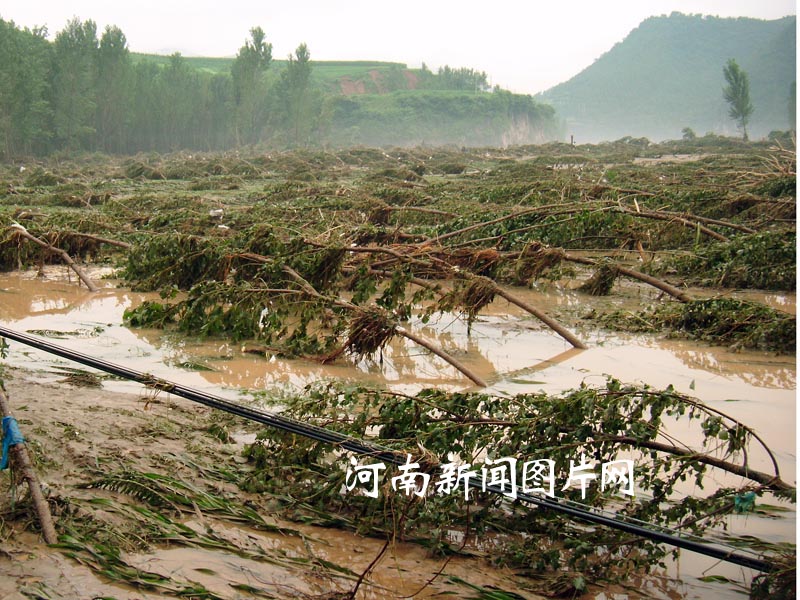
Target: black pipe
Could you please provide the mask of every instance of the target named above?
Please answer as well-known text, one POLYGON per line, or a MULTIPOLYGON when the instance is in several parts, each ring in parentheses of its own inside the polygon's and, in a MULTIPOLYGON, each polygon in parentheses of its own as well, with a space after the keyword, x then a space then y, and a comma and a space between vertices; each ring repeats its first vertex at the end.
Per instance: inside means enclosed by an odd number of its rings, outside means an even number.
MULTIPOLYGON (((244 406, 198 390, 71 350, 41 339, 0 326, 0 336, 129 380, 135 381, 152 388, 168 392, 192 401, 285 431, 320 441, 337 445, 349 451, 373 457, 382 461, 397 465, 405 464, 406 456, 387 448, 273 413, 244 406)), ((648 529, 638 525, 570 506, 554 499, 526 494, 517 494, 519 500, 556 511, 585 521, 610 527, 656 541, 695 552, 727 562, 764 572, 773 571, 776 567, 766 561, 660 531, 648 529)), ((505 490, 497 486, 486 486, 486 490, 503 495, 505 490)), ((478 490, 483 489, 481 484, 469 477, 468 482, 471 488, 478 490)))

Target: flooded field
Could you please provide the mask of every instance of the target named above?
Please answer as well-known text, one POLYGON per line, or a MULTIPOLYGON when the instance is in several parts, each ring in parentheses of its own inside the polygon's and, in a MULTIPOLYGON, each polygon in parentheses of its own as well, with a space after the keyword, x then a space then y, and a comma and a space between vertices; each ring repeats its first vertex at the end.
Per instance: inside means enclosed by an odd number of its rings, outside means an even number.
MULTIPOLYGON (((586 350, 574 349, 514 306, 500 299, 487 308, 468 334, 464 322, 445 315, 426 325, 412 319, 411 326, 465 361, 490 383, 487 392, 504 395, 544 391, 555 394, 582 384, 601 385, 609 377, 663 388, 669 386, 728 412, 768 439, 782 472, 791 480, 796 470, 796 366, 794 357, 762 352, 730 350, 701 343, 646 335, 631 335, 599 330, 580 331, 589 346, 586 350)), ((62 267, 48 267, 44 270, 0 275, 0 323, 20 331, 36 334, 69 348, 248 404, 303 391, 305 385, 326 380, 385 387, 410 394, 429 386, 461 391, 472 387, 455 369, 401 339, 392 341, 377 360, 341 361, 329 366, 309 359, 286 359, 254 352, 245 344, 199 339, 153 330, 130 328, 123 324, 124 311, 158 295, 132 292, 107 279, 100 292, 91 293, 77 285, 62 267)), ((221 566, 219 555, 203 550, 174 549, 135 558, 132 564, 146 564, 149 570, 175 574, 186 568, 214 571, 214 575, 198 580, 213 591, 220 581, 253 584, 253 580, 311 593, 320 593, 299 564, 295 575, 264 572, 259 563, 231 556, 221 566)), ((670 597, 679 589, 682 598, 701 598, 712 589, 715 597, 739 597, 735 589, 701 582, 710 574, 742 582, 742 569, 686 552, 679 562, 671 562, 663 581, 648 580, 655 597, 670 597)), ((515 292, 551 313, 576 316, 589 310, 642 303, 649 293, 633 285, 612 296, 590 298, 554 284, 515 292)), ((11 341, 6 364, 31 370, 33 380, 62 386, 65 397, 80 398, 80 388, 69 385, 70 377, 86 371, 81 366, 11 341)), ((398 575, 427 559, 411 546, 395 548, 390 571, 378 571, 366 598, 393 597, 388 590, 411 590, 425 582, 398 575)), ((796 524, 793 510, 776 518, 770 515, 731 520, 729 535, 752 535, 776 543, 793 542, 796 524)), ((341 554, 331 532, 315 532, 333 546, 322 553, 329 560, 356 568, 380 550, 380 542, 361 539, 354 554, 341 554)), ((99 375, 105 390, 150 396, 140 385, 99 375)), ((794 294, 760 294, 759 299, 785 311, 794 312, 794 294)), ((752 468, 769 470, 769 458, 762 452, 749 457, 752 468)), ((687 443, 700 443, 674 423, 670 431, 687 443)), ((252 442, 255 436, 243 433, 233 435, 252 442)), ((729 485, 724 476, 716 478, 714 485, 729 485)), ((437 585, 428 590, 432 595, 447 589, 437 585)), ((448 573, 457 575, 456 563, 449 564, 448 573)), ((596 598, 619 597, 597 592, 596 598)), ((351 534, 340 533, 348 545, 351 534)), ((95 277, 111 271, 93 271, 95 277)))
MULTIPOLYGON (((405 340, 393 340, 376 360, 344 361, 328 365, 312 360, 279 358, 253 344, 194 338, 152 330, 124 326, 124 311, 158 295, 133 292, 110 282, 94 295, 70 281, 64 268, 48 267, 43 277, 33 271, 0 276, 0 322, 19 330, 40 335, 60 344, 164 378, 221 393, 271 390, 299 391, 307 384, 328 379, 389 386, 411 393, 429 385, 463 391, 472 387, 455 369, 405 340)), ((411 319, 411 326, 459 356, 491 384, 486 391, 512 394, 543 390, 553 394, 582 384, 600 384, 609 376, 628 382, 643 382, 659 388, 672 384, 678 391, 696 395, 709 402, 736 402, 745 423, 774 414, 763 407, 777 408, 786 418, 773 419, 773 427, 793 425, 796 366, 794 357, 765 352, 737 351, 684 340, 592 330, 582 332, 589 349, 574 349, 514 306, 501 299, 486 308, 468 335, 466 325, 454 316, 443 315, 426 324, 411 319)), ((551 313, 573 314, 643 302, 641 296, 620 295, 595 299, 549 284, 535 290, 514 290, 517 295, 551 313)), ((54 381, 65 361, 13 342, 9 364, 38 369, 42 378, 54 381)), ((795 294, 760 294, 759 299, 793 315, 795 308, 795 294)), ((110 389, 133 391, 138 385, 110 379, 103 384, 110 389)), ((793 447, 794 434, 780 437, 783 446, 793 447)), ((763 431, 770 426, 765 421, 755 428, 763 431)))
MULTIPOLYGON (((97 597, 328 598, 460 597, 486 600, 550 597, 625 598, 766 598, 793 597, 795 569, 796 403, 796 156, 793 149, 764 142, 744 145, 720 139, 648 145, 635 140, 597 146, 559 144, 503 149, 359 149, 253 154, 88 157, 0 167, 0 325, 148 374, 147 388, 10 341, 1 360, 2 374, 50 496, 61 544, 21 563, 28 546, 20 541, 0 563, 20 586, 37 572, 32 595, 69 598, 66 580, 79 581, 97 597), (177 398, 160 378, 355 438, 371 440, 412 469, 411 482, 327 443, 260 425, 177 398), (517 460, 521 465, 523 494, 549 464, 550 496, 585 515, 603 515, 638 526, 636 537, 612 527, 594 527, 517 497, 512 476, 517 460), (650 540, 653 527, 760 559, 769 576, 650 540), (454 492, 444 473, 459 468, 454 492), (480 477, 484 488, 468 490, 470 477, 480 477), (374 472, 375 496, 362 486, 374 472)), ((28 541, 37 532, 27 508, 2 501, 0 524, 28 541)))

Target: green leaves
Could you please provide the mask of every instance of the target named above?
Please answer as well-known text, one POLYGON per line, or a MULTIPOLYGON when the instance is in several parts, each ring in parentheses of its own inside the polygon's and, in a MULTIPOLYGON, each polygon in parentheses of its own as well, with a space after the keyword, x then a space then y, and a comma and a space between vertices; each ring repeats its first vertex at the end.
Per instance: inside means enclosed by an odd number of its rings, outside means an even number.
MULTIPOLYGON (((377 437, 381 445, 409 453, 429 465, 457 460, 478 464, 487 457, 516 457, 520 460, 553 459, 558 496, 609 510, 623 511, 628 516, 668 527, 684 524, 697 534, 723 519, 737 507, 750 511, 756 495, 751 488, 719 490, 704 496, 698 492, 685 497, 680 482, 693 481, 701 491, 704 479, 714 468, 739 464, 750 435, 746 426, 671 389, 657 390, 626 385, 611 378, 603 388, 583 387, 555 397, 540 393, 506 397, 426 389, 414 396, 367 388, 313 385, 285 402, 286 414, 305 422, 317 423, 357 438, 377 437), (599 480, 587 488, 585 500, 578 489, 560 489, 570 475, 571 463, 584 456, 595 465, 595 474, 600 478, 600 463, 631 457, 635 465, 636 497, 619 499, 611 488, 602 491, 599 480), (688 453, 682 443, 664 444, 663 430, 674 420, 704 443, 688 453)), ((340 525, 357 522, 361 531, 417 537, 430 546, 449 551, 439 532, 463 527, 473 534, 492 534, 495 563, 538 572, 570 568, 577 571, 558 585, 580 592, 591 578, 649 568, 660 560, 667 550, 655 543, 631 540, 626 534, 600 528, 589 531, 547 511, 529 510, 490 494, 476 492, 468 503, 461 494, 431 495, 419 504, 389 490, 389 470, 383 473, 378 499, 340 492, 344 481, 344 456, 325 445, 270 431, 246 451, 254 470, 247 486, 286 497, 288 511, 299 518, 338 520, 340 525), (402 531, 393 530, 397 523, 387 522, 386 514, 403 514, 402 531)))
POLYGON ((750 288, 770 290, 794 290, 796 286, 796 235, 794 231, 767 231, 754 234, 737 236, 729 242, 715 242, 699 248, 689 255, 679 255, 665 262, 658 269, 663 272, 673 269, 689 279, 692 283, 707 286, 719 286, 733 288, 750 288))
POLYGON ((145 301, 136 308, 126 309, 123 314, 123 319, 133 327, 150 327, 163 328, 174 321, 176 310, 174 305, 166 305, 162 303, 151 301, 145 301))
POLYGON ((750 99, 749 79, 747 73, 742 70, 734 59, 729 59, 723 70, 723 74, 728 85, 723 90, 723 96, 725 100, 729 105, 729 116, 736 121, 743 130, 743 135, 745 142, 748 139, 746 127, 750 117, 754 111, 754 107, 750 99))
POLYGON ((789 353, 795 352, 796 336, 796 321, 794 316, 758 303, 740 300, 733 298, 717 297, 686 302, 662 305, 635 314, 625 311, 617 311, 601 315, 599 319, 602 325, 617 330, 637 332, 654 332, 662 330, 670 330, 675 334, 692 339, 698 339, 717 345, 726 345, 736 348, 752 348, 789 353))
POLYGON ((53 77, 51 102, 53 111, 53 127, 56 138, 68 149, 79 149, 87 146, 94 133, 94 122, 96 103, 97 54, 98 44, 96 25, 91 19, 83 22, 74 17, 56 36, 53 46, 53 77))
POLYGON ((128 252, 124 277, 135 284, 138 289, 147 291, 161 289, 167 286, 173 286, 181 290, 187 290, 199 282, 224 280, 227 263, 225 259, 226 245, 215 239, 191 235, 169 235, 146 236, 128 252))

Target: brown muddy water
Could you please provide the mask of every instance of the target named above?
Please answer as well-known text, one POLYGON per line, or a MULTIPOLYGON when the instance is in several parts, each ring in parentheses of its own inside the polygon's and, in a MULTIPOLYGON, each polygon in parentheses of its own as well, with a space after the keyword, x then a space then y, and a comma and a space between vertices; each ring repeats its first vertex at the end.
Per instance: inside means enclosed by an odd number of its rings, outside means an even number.
MULTIPOLYGON (((533 290, 514 289, 514 294, 568 323, 590 349, 577 351, 528 315, 501 300, 485 309, 468 336, 466 325, 451 315, 425 324, 411 322, 410 327, 456 356, 490 383, 489 392, 509 394, 544 390, 553 394, 582 384, 602 385, 609 375, 628 383, 646 383, 655 388, 673 387, 741 420, 762 436, 774 451, 785 481, 796 481, 796 357, 728 349, 649 335, 633 336, 597 330, 580 318, 591 310, 642 306, 655 298, 650 291, 633 285, 621 285, 606 299, 586 296, 554 284, 533 290)), ((462 391, 472 387, 456 370, 402 339, 389 345, 379 360, 342 361, 326 366, 307 360, 291 360, 243 352, 245 345, 216 340, 193 340, 154 330, 128 329, 122 322, 123 311, 157 295, 138 293, 116 287, 114 280, 104 280, 102 291, 93 294, 80 287, 62 267, 47 267, 42 278, 31 272, 0 275, 0 322, 17 330, 40 334, 65 347, 233 399, 251 400, 254 392, 293 392, 312 382, 330 380, 375 384, 410 393, 431 386, 462 391)), ((748 582, 755 573, 686 552, 664 575, 682 579, 667 591, 650 590, 653 597, 741 598, 735 585, 701 582, 700 577, 719 574, 734 581, 748 582)), ((754 515, 730 519, 731 533, 751 535, 774 542, 795 542, 795 508, 777 519, 754 515)), ((79 366, 12 342, 6 363, 35 371, 38 380, 51 382, 61 380, 79 366)), ((735 294, 794 314, 795 295, 748 292, 735 294)), ((186 549, 141 558, 170 568, 171 561, 184 561, 186 549)), ((140 385, 106 378, 102 385, 112 390, 143 393, 140 385)), ((755 452, 749 462, 754 468, 770 471, 767 454, 755 452)), ((629 597, 608 592, 596 598, 629 597)))

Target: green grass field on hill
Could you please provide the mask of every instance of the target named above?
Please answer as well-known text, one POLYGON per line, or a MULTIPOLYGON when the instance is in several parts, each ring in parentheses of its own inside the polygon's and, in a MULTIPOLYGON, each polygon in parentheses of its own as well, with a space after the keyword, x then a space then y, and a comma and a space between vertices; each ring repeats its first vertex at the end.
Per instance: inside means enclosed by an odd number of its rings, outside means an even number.
MULTIPOLYGON (((340 92, 340 81, 363 82, 365 93, 385 92, 406 88, 406 81, 401 72, 409 69, 405 63, 360 60, 358 61, 311 61, 313 82, 329 91, 340 92), (384 89, 379 89, 372 78, 375 71, 384 89)), ((235 57, 209 57, 183 56, 189 66, 194 69, 212 74, 228 74, 235 57)), ((170 56, 144 53, 131 53, 134 64, 145 61, 165 66, 169 63, 170 56)), ((289 62, 284 59, 272 60, 269 69, 270 74, 280 73, 289 62)), ((413 73, 419 69, 411 69, 413 73)))
MULTIPOLYGON (((346 76, 356 78, 373 69, 383 70, 393 68, 408 68, 404 63, 378 61, 311 61, 313 69, 326 79, 337 78, 346 76)), ((229 72, 235 57, 211 57, 183 56, 189 65, 196 69, 214 73, 229 72)), ((131 52, 131 56, 135 64, 145 60, 165 65, 170 61, 170 55, 163 55, 131 52)), ((288 60, 278 59, 272 61, 271 68, 282 69, 287 64, 288 60)))

